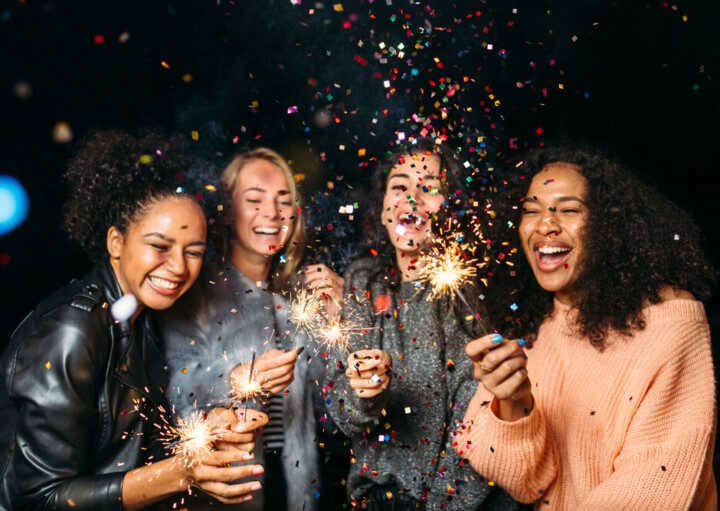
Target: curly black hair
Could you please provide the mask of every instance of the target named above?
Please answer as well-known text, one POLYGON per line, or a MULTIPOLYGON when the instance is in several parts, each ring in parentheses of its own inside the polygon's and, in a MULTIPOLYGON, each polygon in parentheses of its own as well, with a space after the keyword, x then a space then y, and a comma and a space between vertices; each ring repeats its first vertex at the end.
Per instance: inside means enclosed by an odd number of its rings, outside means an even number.
POLYGON ((215 186, 201 187, 199 176, 209 174, 209 162, 194 155, 189 140, 179 135, 169 135, 157 130, 142 130, 132 134, 124 131, 114 129, 93 132, 85 137, 70 160, 65 177, 69 186, 69 193, 64 210, 64 227, 67 234, 83 248, 94 262, 106 255, 106 235, 109 227, 114 226, 121 232, 125 232, 128 225, 137 218, 148 204, 169 196, 185 195, 200 201, 203 195, 214 190, 215 186))
MULTIPOLYGON (((509 186, 495 202, 498 215, 510 222, 497 224, 515 230, 520 220, 521 210, 520 203, 535 175, 553 162, 565 162, 577 167, 587 182, 587 220, 582 233, 584 248, 577 275, 570 286, 570 297, 578 312, 576 323, 577 331, 601 350, 610 331, 626 336, 645 327, 642 311, 647 304, 661 302, 661 289, 666 286, 690 292, 698 300, 707 300, 712 295, 717 273, 704 252, 701 232, 688 214, 638 178, 624 166, 595 147, 559 146, 539 150, 517 165, 518 170, 509 179, 509 186)), ((515 248, 505 250, 512 265, 503 265, 496 273, 491 286, 488 307, 494 323, 508 336, 534 338, 542 321, 552 312, 554 295, 540 288, 518 243, 517 232, 507 233, 499 238, 514 239, 515 248), (510 301, 514 304, 515 314, 507 312, 510 301)))

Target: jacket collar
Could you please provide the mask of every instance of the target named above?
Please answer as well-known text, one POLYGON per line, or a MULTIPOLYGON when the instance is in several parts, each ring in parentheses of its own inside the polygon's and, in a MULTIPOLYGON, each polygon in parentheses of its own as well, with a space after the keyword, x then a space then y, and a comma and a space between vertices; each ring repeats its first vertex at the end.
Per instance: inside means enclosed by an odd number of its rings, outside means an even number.
POLYGON ((107 256, 106 256, 96 263, 88 275, 86 280, 90 285, 94 285, 98 287, 107 302, 111 305, 124 294, 123 293, 107 256))

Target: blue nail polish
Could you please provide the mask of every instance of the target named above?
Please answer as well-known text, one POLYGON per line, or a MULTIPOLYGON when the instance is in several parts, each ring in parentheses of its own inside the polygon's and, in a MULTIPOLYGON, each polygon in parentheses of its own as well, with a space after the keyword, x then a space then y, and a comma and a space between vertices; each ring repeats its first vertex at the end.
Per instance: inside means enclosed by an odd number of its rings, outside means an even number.
POLYGON ((519 339, 518 340, 518 344, 522 347, 526 345, 526 341, 522 338, 521 338, 519 339))
POLYGON ((492 342, 497 344, 501 342, 502 342, 503 338, 502 335, 498 334, 494 334, 491 338, 491 340, 492 342))

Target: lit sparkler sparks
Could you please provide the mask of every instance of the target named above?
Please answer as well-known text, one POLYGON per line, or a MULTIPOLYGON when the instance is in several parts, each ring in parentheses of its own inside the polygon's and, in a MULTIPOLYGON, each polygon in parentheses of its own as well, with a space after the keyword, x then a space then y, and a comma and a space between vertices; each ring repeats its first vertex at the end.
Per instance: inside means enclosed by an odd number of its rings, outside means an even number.
POLYGON ((317 331, 317 338, 319 345, 331 350, 347 350, 352 334, 364 330, 361 326, 350 317, 345 317, 341 319, 333 319, 329 321, 317 331))
POLYGON ((305 288, 299 288, 296 293, 290 307, 290 320, 297 325, 290 344, 293 344, 300 328, 302 327, 309 333, 321 327, 324 322, 323 317, 324 304, 312 292, 305 288))
MULTIPOLYGON (((472 280, 477 274, 478 259, 474 258, 474 248, 468 243, 461 243, 462 236, 458 234, 452 234, 447 237, 438 237, 429 250, 419 258, 420 274, 420 280, 428 283, 431 288, 427 300, 436 300, 444 296, 455 296, 461 300, 472 314, 475 319, 480 319, 472 308, 461 291, 461 287, 472 280)), ((487 333, 483 321, 477 321, 486 335, 487 333)))
POLYGON ((195 410, 187 419, 179 418, 177 422, 177 426, 165 425, 161 436, 166 444, 179 461, 189 466, 205 458, 212 451, 214 442, 217 435, 212 424, 207 421, 204 413, 195 410))
MULTIPOLYGON (((253 374, 254 362, 249 365, 244 365, 233 371, 230 377, 230 393, 233 400, 240 402, 247 402, 263 396, 267 392, 261 385, 255 374, 253 374)), ((253 362, 254 360, 254 352, 253 354, 253 362)))

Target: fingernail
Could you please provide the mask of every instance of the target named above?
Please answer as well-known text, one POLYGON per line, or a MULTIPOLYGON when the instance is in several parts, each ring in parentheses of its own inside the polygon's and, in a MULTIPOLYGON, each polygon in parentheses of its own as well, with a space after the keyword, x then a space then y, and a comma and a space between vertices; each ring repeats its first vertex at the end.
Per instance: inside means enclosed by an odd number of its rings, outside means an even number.
POLYGON ((491 338, 491 341, 496 344, 502 342, 503 338, 502 335, 498 334, 494 334, 491 338))
MULTIPOLYGON (((253 471, 253 475, 257 475, 265 473, 264 472, 264 468, 261 466, 257 466, 253 471)), ((256 487, 258 488, 260 487, 260 483, 257 483, 258 486, 256 487)))
POLYGON ((239 501, 242 502, 246 502, 252 500, 252 495, 248 495, 244 497, 239 501))
POLYGON ((520 338, 519 340, 518 338, 518 343, 521 347, 526 345, 526 341, 522 338, 520 338))
POLYGON ((301 347, 297 349, 297 354, 299 355, 305 350, 305 346, 301 346, 301 347))
POLYGON ((260 490, 262 487, 261 483, 257 482, 255 482, 250 485, 250 490, 253 491, 260 490))

